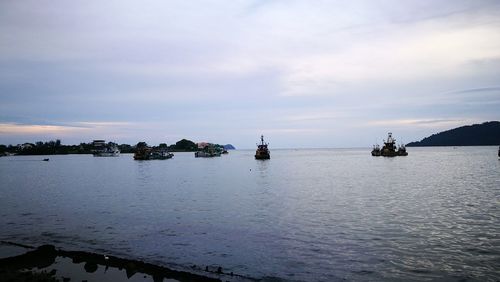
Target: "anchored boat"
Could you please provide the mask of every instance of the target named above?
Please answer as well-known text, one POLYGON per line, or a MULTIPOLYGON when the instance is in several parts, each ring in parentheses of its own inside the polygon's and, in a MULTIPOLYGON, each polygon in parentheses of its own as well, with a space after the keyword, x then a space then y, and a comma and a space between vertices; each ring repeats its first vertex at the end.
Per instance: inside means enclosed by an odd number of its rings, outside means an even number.
POLYGON ((265 143, 264 140, 263 135, 261 135, 261 144, 258 144, 255 156, 255 159, 270 159, 270 153, 268 147, 268 143, 265 143))
POLYGON ((106 145, 105 140, 94 140, 92 143, 93 147, 92 152, 94 157, 116 157, 120 155, 120 151, 115 143, 110 142, 106 145))
POLYGON ((155 147, 151 148, 144 142, 139 142, 136 146, 136 150, 134 154, 134 160, 163 160, 172 158, 175 154, 169 152, 166 148, 159 147, 161 148, 155 147))
POLYGON ((401 144, 398 148, 398 156, 407 156, 408 154, 406 150, 406 148, 404 144, 401 144))
POLYGON ((215 148, 215 146, 211 144, 208 144, 208 145, 204 147, 202 151, 199 151, 195 152, 195 156, 196 158, 203 157, 207 158, 208 157, 219 157, 221 156, 221 152, 215 148))
POLYGON ((401 146, 396 146, 396 139, 392 137, 392 133, 388 133, 388 138, 384 142, 384 146, 380 149, 378 145, 374 145, 372 152, 371 151, 372 156, 381 156, 388 157, 403 156, 407 156, 408 154, 406 150, 406 148, 404 144, 399 145, 401 146))
POLYGON ((167 151, 168 150, 163 150, 159 149, 161 150, 152 150, 150 153, 149 159, 154 160, 163 160, 172 158, 174 155, 174 154, 167 151))
POLYGON ((375 145, 373 145, 373 146, 372 153, 371 151, 372 156, 381 156, 381 150, 379 145, 377 144, 375 145))

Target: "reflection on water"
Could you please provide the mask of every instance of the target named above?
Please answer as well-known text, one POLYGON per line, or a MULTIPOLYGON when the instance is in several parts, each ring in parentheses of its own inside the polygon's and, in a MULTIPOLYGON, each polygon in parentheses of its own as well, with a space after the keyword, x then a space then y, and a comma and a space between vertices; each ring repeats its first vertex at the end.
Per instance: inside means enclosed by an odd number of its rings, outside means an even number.
POLYGON ((255 160, 256 166, 256 173, 255 178, 259 187, 263 187, 267 188, 268 187, 270 183, 268 177, 269 171, 268 173, 269 167, 269 160, 255 160))
POLYGON ((271 160, 254 160, 253 151, 231 151, 229 155, 208 159, 195 159, 192 153, 177 153, 173 159, 162 161, 135 161, 127 154, 114 158, 94 158, 90 156, 50 156, 50 162, 27 162, 28 157, 4 157, 0 159, 0 227, 0 239, 30 244, 50 243, 72 249, 82 249, 138 258, 182 268, 194 265, 223 266, 226 270, 256 277, 279 277, 286 280, 324 281, 341 280, 498 280, 500 221, 499 217, 500 167, 495 147, 471 147, 467 148, 410 148, 408 157, 394 158, 373 158, 368 150, 273 150, 271 160))
POLYGON ((151 168, 152 161, 134 161, 136 162, 136 166, 137 184, 142 187, 148 185, 149 181, 152 177, 152 173, 151 168))

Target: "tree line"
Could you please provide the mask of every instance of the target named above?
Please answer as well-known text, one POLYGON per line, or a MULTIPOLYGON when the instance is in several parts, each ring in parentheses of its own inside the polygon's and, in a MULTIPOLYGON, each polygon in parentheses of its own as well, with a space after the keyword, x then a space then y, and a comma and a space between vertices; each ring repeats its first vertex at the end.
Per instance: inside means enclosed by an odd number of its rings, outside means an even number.
MULTIPOLYGON (((34 143, 27 143, 16 145, 0 145, 0 155, 12 154, 21 155, 45 155, 68 154, 92 154, 94 147, 93 143, 81 143, 78 145, 63 145, 59 139, 46 142, 39 141, 34 143)), ((198 145, 191 140, 183 139, 169 146, 165 143, 161 143, 157 146, 152 146, 175 152, 192 152, 198 150, 198 145)), ((121 153, 135 153, 137 147, 146 146, 150 146, 144 142, 140 142, 135 145, 125 144, 117 144, 109 141, 108 146, 117 146, 121 153)), ((216 146, 220 146, 222 145, 214 144, 216 146)))
POLYGON ((491 121, 489 122, 485 122, 481 124, 474 124, 460 127, 434 134, 421 140, 422 141, 408 143, 406 147, 429 146, 477 146, 500 145, 500 121, 491 121))

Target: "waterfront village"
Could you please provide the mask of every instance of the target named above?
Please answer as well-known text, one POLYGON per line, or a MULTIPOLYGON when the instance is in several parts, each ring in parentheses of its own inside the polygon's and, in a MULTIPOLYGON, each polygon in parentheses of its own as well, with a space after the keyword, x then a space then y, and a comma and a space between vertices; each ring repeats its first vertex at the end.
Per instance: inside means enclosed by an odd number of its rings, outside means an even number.
POLYGON ((92 154, 97 157, 117 156, 121 153, 130 153, 134 154, 140 151, 146 150, 152 152, 194 152, 212 149, 220 152, 235 149, 231 144, 222 145, 205 142, 196 143, 190 140, 182 139, 174 144, 168 145, 165 143, 161 143, 155 146, 151 146, 144 142, 139 142, 135 145, 123 144, 119 144, 112 142, 107 142, 104 140, 94 140, 88 143, 81 143, 77 145, 65 145, 59 140, 44 142, 26 143, 15 145, 0 145, 0 155, 4 156, 13 155, 52 155, 75 154, 92 154))

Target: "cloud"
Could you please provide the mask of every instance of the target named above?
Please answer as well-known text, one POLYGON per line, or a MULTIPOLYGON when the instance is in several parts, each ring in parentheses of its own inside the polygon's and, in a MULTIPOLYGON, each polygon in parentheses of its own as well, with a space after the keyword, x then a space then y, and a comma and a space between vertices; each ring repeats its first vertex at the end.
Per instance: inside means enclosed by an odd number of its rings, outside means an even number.
POLYGON ((316 112, 300 114, 285 116, 282 118, 284 121, 293 122, 299 122, 320 121, 324 121, 333 120, 338 118, 342 116, 341 115, 337 113, 333 113, 328 111, 326 112, 322 112, 314 111, 316 112))
POLYGON ((499 92, 500 90, 500 86, 495 86, 491 87, 484 87, 465 89, 448 92, 450 94, 465 94, 483 92, 499 92))
MULTIPOLYGON (((59 126, 63 128, 24 128, 25 132, 36 132, 56 135, 59 129, 76 140, 96 136, 114 136, 123 140, 136 141, 140 138, 151 138, 150 142, 163 141, 183 136, 195 139, 232 139, 243 145, 248 136, 267 129, 269 134, 297 136, 305 129, 317 130, 315 137, 330 135, 330 139, 344 131, 362 141, 364 135, 353 132, 364 125, 381 128, 395 124, 416 126, 431 129, 431 125, 453 125, 452 120, 462 121, 498 119, 498 74, 500 70, 500 4, 496 1, 380 1, 252 1, 240 0, 223 3, 219 1, 156 1, 136 2, 127 1, 56 1, 41 5, 38 1, 4 1, 0 3, 0 112, 0 122, 21 127, 0 134, 1 141, 23 132, 21 124, 59 126)), ((278 138, 287 144, 293 141, 278 138)))
POLYGON ((299 134, 303 134, 318 133, 323 132, 325 131, 321 129, 309 128, 273 128, 269 129, 265 129, 261 130, 263 133, 268 134, 292 134, 294 135, 299 134))
POLYGON ((374 126, 390 128, 413 127, 417 126, 417 127, 440 128, 447 127, 451 127, 470 124, 472 123, 479 122, 479 120, 471 118, 469 119, 462 119, 459 118, 455 119, 405 119, 383 120, 376 120, 367 122, 363 125, 368 126, 374 126))
POLYGON ((0 123, 0 134, 13 135, 35 135, 39 134, 56 135, 64 135, 76 133, 80 133, 89 129, 90 128, 84 127, 63 126, 55 125, 44 125, 26 124, 4 123, 0 123))
POLYGON ((18 140, 18 142, 23 142, 37 140, 62 139, 67 142, 77 144, 81 142, 87 142, 90 140, 103 138, 112 139, 123 137, 123 133, 135 125, 127 122, 46 122, 46 124, 9 123, 1 122, 0 125, 0 136, 3 136, 3 140, 18 140))

